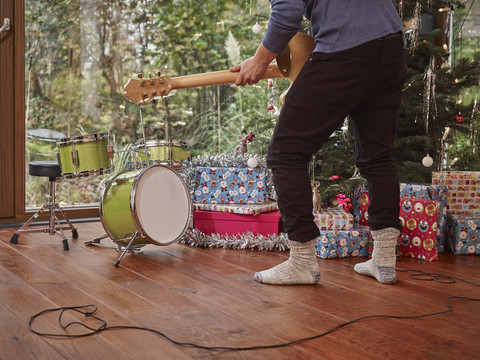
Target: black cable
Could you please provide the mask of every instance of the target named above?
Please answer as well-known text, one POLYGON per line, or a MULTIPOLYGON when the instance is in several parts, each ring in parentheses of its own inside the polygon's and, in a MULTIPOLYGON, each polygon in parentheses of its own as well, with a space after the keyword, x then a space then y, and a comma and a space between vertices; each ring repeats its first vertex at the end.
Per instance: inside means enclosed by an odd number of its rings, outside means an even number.
MULTIPOLYGON (((87 337, 108 330, 132 329, 152 332, 163 337, 170 342, 179 346, 210 350, 238 351, 267 349, 284 347, 315 339, 325 336, 338 330, 344 327, 367 319, 378 318, 403 319, 415 319, 444 314, 453 311, 452 300, 456 299, 472 301, 480 301, 480 298, 472 298, 456 296, 450 296, 447 301, 447 309, 442 311, 418 315, 370 315, 361 317, 339 324, 324 332, 308 337, 301 338, 293 341, 275 344, 243 347, 207 346, 189 342, 181 342, 173 339, 164 333, 155 329, 137 326, 107 326, 107 322, 103 319, 93 315, 97 311, 98 307, 94 304, 78 306, 60 307, 44 310, 32 316, 28 323, 29 330, 37 335, 49 337, 72 338, 87 337), (44 333, 33 329, 32 325, 35 319, 46 314, 60 311, 59 320, 59 326, 65 330, 73 325, 79 325, 90 331, 81 334, 72 335, 68 334, 58 334, 44 333), (101 324, 96 328, 91 327, 79 321, 74 321, 64 324, 62 320, 63 316, 68 310, 78 312, 99 322, 101 324), (93 308, 91 311, 81 309, 93 308)), ((458 280, 476 286, 480 286, 479 284, 459 278, 435 273, 426 273, 420 270, 396 270, 400 272, 415 272, 409 276, 413 279, 423 281, 435 281, 444 284, 450 284, 454 283, 458 280)))
POLYGON ((457 282, 457 280, 476 286, 480 286, 480 284, 476 283, 456 277, 452 276, 447 276, 442 274, 434 273, 427 273, 423 271, 414 269, 410 270, 401 270, 397 269, 396 272, 416 272, 410 275, 409 277, 415 280, 424 281, 433 281, 444 284, 452 284, 457 282))

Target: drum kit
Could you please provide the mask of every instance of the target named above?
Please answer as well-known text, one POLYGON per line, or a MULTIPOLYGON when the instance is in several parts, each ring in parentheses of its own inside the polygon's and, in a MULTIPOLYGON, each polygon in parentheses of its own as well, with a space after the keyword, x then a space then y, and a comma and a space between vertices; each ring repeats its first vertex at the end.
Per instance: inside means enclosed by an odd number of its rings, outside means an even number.
POLYGON ((179 140, 146 140, 143 134, 143 140, 137 141, 130 150, 114 150, 110 144, 108 132, 88 135, 57 140, 58 150, 58 161, 62 170, 62 176, 70 179, 111 173, 114 169, 113 159, 115 153, 129 151, 133 162, 132 169, 120 171, 109 178, 101 190, 99 206, 101 222, 106 234, 92 240, 86 241, 86 245, 98 243, 107 236, 118 245, 118 250, 123 251, 114 266, 118 266, 126 252, 135 251, 147 244, 168 245, 180 239, 186 233, 190 221, 192 208, 190 194, 186 184, 179 172, 190 159, 190 151, 186 142, 179 140))

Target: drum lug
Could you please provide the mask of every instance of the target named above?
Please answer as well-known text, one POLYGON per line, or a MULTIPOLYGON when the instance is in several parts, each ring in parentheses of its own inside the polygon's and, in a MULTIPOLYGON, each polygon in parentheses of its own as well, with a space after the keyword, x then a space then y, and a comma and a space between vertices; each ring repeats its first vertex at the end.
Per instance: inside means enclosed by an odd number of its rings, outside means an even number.
POLYGON ((107 145, 107 151, 108 157, 111 161, 114 157, 114 150, 112 145, 107 145))
POLYGON ((79 165, 78 158, 79 158, 78 154, 78 150, 72 150, 71 153, 72 162, 74 166, 78 166, 79 165))

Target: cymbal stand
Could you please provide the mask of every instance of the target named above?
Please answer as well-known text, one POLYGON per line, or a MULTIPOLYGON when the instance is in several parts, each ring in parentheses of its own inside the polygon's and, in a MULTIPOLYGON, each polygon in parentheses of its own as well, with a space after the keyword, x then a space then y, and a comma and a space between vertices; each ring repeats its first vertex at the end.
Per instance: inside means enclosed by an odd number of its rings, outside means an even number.
MULTIPOLYGON (((139 109, 139 113, 141 124, 143 141, 144 151, 146 159, 146 165, 147 167, 150 166, 149 157, 148 150, 147 152, 146 140, 144 123, 142 113, 142 108, 140 104, 139 109)), ((140 157, 140 162, 141 160, 141 155, 140 157)))

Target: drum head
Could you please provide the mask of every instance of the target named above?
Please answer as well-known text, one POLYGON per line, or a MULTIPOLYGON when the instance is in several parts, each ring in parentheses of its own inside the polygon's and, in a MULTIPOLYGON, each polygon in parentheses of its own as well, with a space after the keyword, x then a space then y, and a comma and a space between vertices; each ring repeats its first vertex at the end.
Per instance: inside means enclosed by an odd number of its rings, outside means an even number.
POLYGON ((157 245, 167 245, 177 240, 184 234, 187 229, 191 212, 191 207, 190 196, 184 181, 176 172, 167 167, 160 165, 153 165, 143 170, 137 177, 133 185, 135 193, 131 197, 131 207, 134 218, 137 225, 147 238, 157 245))

